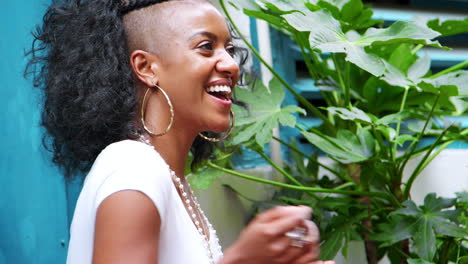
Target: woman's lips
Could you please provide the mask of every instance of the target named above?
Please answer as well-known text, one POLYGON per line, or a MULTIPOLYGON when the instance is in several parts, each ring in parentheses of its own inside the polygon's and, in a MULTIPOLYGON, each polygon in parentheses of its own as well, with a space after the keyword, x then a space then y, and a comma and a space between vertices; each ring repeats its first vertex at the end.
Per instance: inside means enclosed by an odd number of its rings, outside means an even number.
POLYGON ((232 105, 232 102, 230 98, 229 99, 225 98, 220 98, 208 93, 210 97, 216 101, 216 102, 228 107, 232 105))
POLYGON ((232 91, 230 86, 226 85, 212 85, 206 89, 206 91, 211 97, 224 106, 230 106, 232 103, 231 99, 231 95, 232 91))

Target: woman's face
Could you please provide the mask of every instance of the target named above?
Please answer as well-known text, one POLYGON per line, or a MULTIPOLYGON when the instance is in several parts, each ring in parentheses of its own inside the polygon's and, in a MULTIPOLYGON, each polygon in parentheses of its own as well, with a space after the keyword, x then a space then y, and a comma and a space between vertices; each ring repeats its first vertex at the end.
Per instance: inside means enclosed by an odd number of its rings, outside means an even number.
POLYGON ((158 66, 157 76, 159 81, 158 85, 167 92, 174 106, 176 125, 185 129, 191 129, 195 132, 207 131, 222 132, 228 129, 230 124, 231 95, 235 84, 238 80, 239 68, 233 57, 233 45, 230 33, 225 20, 222 16, 211 4, 203 3, 187 3, 182 5, 170 14, 164 25, 170 26, 170 34, 166 34, 164 41, 166 45, 161 50, 161 62, 158 66))

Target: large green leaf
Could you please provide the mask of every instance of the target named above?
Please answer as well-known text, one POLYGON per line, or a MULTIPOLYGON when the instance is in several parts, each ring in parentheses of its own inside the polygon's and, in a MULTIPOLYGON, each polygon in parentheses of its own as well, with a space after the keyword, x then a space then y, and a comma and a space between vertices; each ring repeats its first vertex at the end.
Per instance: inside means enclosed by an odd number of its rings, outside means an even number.
POLYGON ((355 19, 360 15, 362 11, 364 6, 361 0, 349 0, 342 6, 341 11, 342 9, 341 15, 341 19, 345 21, 351 21, 355 19))
POLYGON ((344 6, 350 2, 352 1, 349 0, 321 0, 321 2, 327 2, 332 5, 336 7, 337 9, 341 10, 344 6))
POLYGON ((371 235, 371 239, 382 242, 381 247, 387 247, 405 239, 411 238, 413 233, 416 228, 414 221, 410 218, 398 216, 392 216, 389 224, 383 224, 378 228, 377 232, 371 235))
POLYGON ((375 145, 375 141, 371 134, 367 129, 359 128, 356 134, 348 130, 340 129, 337 133, 337 137, 331 137, 314 130, 311 132, 302 132, 305 138, 312 144, 341 162, 346 163, 353 163, 367 160, 373 156, 375 145))
POLYGON ((361 38, 355 41, 355 44, 363 46, 367 46, 372 44, 377 45, 389 44, 396 43, 408 43, 428 45, 433 45, 438 46, 438 42, 430 41, 440 35, 440 33, 436 32, 425 25, 416 21, 395 21, 390 27, 381 29, 369 28, 361 38))
POLYGON ((359 37, 344 34, 341 28, 340 22, 333 17, 327 10, 321 10, 313 12, 307 10, 300 13, 294 13, 283 15, 287 22, 298 31, 303 31, 310 32, 309 41, 312 48, 320 50, 321 52, 342 53, 346 53, 346 60, 351 62, 374 75, 379 76, 383 74, 385 70, 384 62, 376 55, 367 53, 363 48, 373 45, 382 45, 396 43, 409 43, 440 46, 437 42, 430 41, 441 34, 416 21, 406 22, 399 21, 384 29, 378 29, 372 28, 368 29, 364 35, 359 37))
POLYGON ((345 238, 345 233, 341 231, 335 231, 325 242, 321 244, 320 249, 320 258, 325 260, 332 259, 335 257, 341 247, 342 247, 344 238, 345 238))
POLYGON ((421 82, 417 85, 426 91, 436 93, 441 93, 448 96, 468 96, 468 70, 460 70, 440 76, 434 79, 425 78, 421 80, 421 82))
POLYGON ((410 88, 414 84, 406 77, 404 73, 392 65, 388 63, 385 62, 385 70, 384 75, 380 78, 385 81, 389 84, 395 86, 402 87, 406 89, 410 88))
POLYGON ((260 8, 254 1, 236 0, 229 0, 229 4, 239 10, 260 10, 260 8))
POLYGON ((416 60, 414 64, 409 68, 408 73, 408 79, 412 81, 414 83, 416 83, 429 71, 430 67, 431 60, 427 53, 425 55, 416 60))
POLYGON ((449 99, 453 106, 454 106, 455 110, 452 114, 456 116, 457 116, 465 114, 468 109, 468 101, 466 101, 466 96, 453 96, 449 99))
MULTIPOLYGON (((390 47, 390 55, 388 58, 388 62, 395 67, 404 73, 407 73, 409 68, 411 67, 418 58, 417 54, 413 53, 413 45, 407 43, 397 44, 396 48, 392 49, 390 47)), ((387 46, 381 46, 384 47, 389 47, 387 46)))
POLYGON ((189 182, 197 189, 205 190, 206 189, 211 185, 214 180, 223 174, 223 172, 217 169, 216 169, 209 167, 204 167, 196 172, 188 175, 189 182))
POLYGON ((426 53, 426 55, 417 59, 409 68, 406 74, 402 71, 391 64, 385 62, 386 68, 384 74, 381 79, 385 81, 389 84, 395 86, 406 88, 406 89, 412 86, 416 86, 422 81, 422 77, 429 71, 430 67, 430 58, 426 53))
POLYGON ((391 114, 384 116, 378 120, 377 119, 376 124, 388 125, 388 124, 400 122, 400 121, 405 119, 411 116, 410 112, 406 111, 402 111, 394 114, 391 114))
POLYGON ((304 15, 300 13, 296 13, 288 14, 283 16, 292 27, 299 31, 306 31, 310 32, 309 41, 312 48, 320 50, 321 52, 344 53, 346 54, 346 60, 355 64, 359 67, 379 77, 384 72, 384 66, 382 60, 375 55, 366 53, 363 47, 355 44, 343 33, 340 23, 326 10, 318 10, 320 11, 313 12, 307 11, 304 15))
MULTIPOLYGON (((223 174, 223 172, 217 169, 211 167, 205 166, 199 166, 193 170, 192 169, 191 165, 193 157, 190 153, 188 162, 186 164, 185 172, 190 183, 197 189, 203 190, 208 188, 213 182, 217 178, 223 174)), ((234 153, 228 148, 224 149, 216 149, 213 156, 212 162, 221 167, 226 168, 231 167, 231 158, 234 153)))
POLYGON ((234 136, 232 144, 237 144, 245 142, 254 137, 257 143, 262 146, 271 140, 272 136, 272 130, 280 125, 293 127, 296 123, 296 117, 292 114, 297 113, 305 114, 305 111, 299 107, 291 105, 280 108, 285 94, 279 81, 275 78, 269 82, 270 91, 259 81, 254 89, 250 90, 242 89, 236 89, 236 95, 237 99, 247 104, 249 109, 235 105, 233 107, 236 117, 236 127, 245 126, 241 131, 234 136))
POLYGON ((288 1, 282 0, 258 0, 256 1, 263 9, 267 9, 271 10, 276 13, 283 14, 293 12, 298 12, 296 11, 302 12, 303 10, 307 10, 307 8, 304 3, 304 0, 286 0, 288 1))
POLYGON ((433 228, 433 223, 430 221, 426 221, 422 219, 419 224, 417 231, 413 237, 415 250, 419 257, 429 261, 432 261, 437 250, 436 245, 436 241, 435 234, 433 228))
POLYGON ((341 119, 348 120, 357 121, 362 122, 368 124, 372 123, 372 121, 370 117, 363 111, 358 108, 354 107, 350 107, 350 109, 338 107, 328 107, 327 109, 330 113, 334 115, 338 115, 341 119))
POLYGON ((468 18, 467 18, 460 20, 446 20, 442 21, 438 18, 434 19, 427 22, 427 25, 434 30, 435 30, 442 34, 442 36, 449 36, 468 32, 468 18))
POLYGON ((456 199, 446 199, 438 197, 432 192, 425 197, 424 204, 418 207, 413 201, 409 200, 402 204, 406 207, 393 212, 392 214, 407 216, 413 219, 411 224, 417 226, 417 230, 413 234, 414 245, 418 256, 430 262, 435 254, 436 248, 435 235, 447 236, 461 238, 468 236, 468 230, 459 226, 450 220, 456 215, 460 213, 458 212, 446 209, 454 205, 456 199))

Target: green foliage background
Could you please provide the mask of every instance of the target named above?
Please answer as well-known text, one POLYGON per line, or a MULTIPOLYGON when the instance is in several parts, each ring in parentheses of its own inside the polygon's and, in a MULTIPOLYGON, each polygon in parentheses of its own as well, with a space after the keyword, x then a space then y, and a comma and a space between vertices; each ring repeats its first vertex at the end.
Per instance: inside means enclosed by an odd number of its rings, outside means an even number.
MULTIPOLYGON (((382 21, 372 19, 373 10, 358 0, 321 0, 301 1, 263 0, 253 1, 233 0, 228 2, 249 16, 263 20, 292 39, 300 49, 310 75, 327 105, 320 109, 311 104, 265 62, 248 41, 244 42, 265 66, 271 70, 275 77, 266 88, 258 81, 254 89, 236 89, 236 98, 248 104, 248 108, 234 106, 237 122, 235 132, 224 150, 218 152, 216 160, 205 164, 191 181, 200 187, 206 187, 214 177, 225 173, 280 187, 273 200, 279 204, 304 204, 313 207, 322 235, 321 259, 332 259, 340 250, 347 256, 347 244, 353 240, 364 241, 368 263, 375 263, 385 255, 394 263, 468 263, 467 230, 468 193, 457 193, 456 198, 446 199, 429 192, 421 206, 411 201, 410 192, 413 182, 427 165, 444 149, 456 141, 468 141, 468 129, 447 121, 446 116, 468 115, 468 71, 462 69, 468 65, 466 61, 435 74, 430 71, 430 59, 428 55, 420 56, 417 52, 427 46, 449 50, 437 41, 438 37, 468 32, 468 19, 447 21, 418 19, 411 21, 398 21, 384 28, 382 21), (284 176, 285 182, 276 182, 257 178, 234 171, 230 162, 231 155, 241 151, 241 146, 255 151, 284 176), (333 168, 319 162, 317 153, 303 153, 293 139, 288 142, 273 136, 272 129, 280 125, 296 128, 309 143, 336 162, 333 168), (264 151, 264 146, 271 140, 276 140, 290 150, 291 160, 282 166, 274 163, 264 151), (409 160, 417 155, 422 157, 405 182, 402 173, 409 160), (321 125, 312 127, 297 123, 297 114, 320 119, 321 125), (285 92, 291 93, 303 107, 283 105, 285 92), (419 143, 425 137, 434 137, 433 144, 423 146, 419 143), (319 168, 326 170, 326 175, 318 177, 319 168)), ((224 1, 220 0, 221 6, 226 10, 224 1)), ((235 25, 227 12, 228 19, 235 25)))

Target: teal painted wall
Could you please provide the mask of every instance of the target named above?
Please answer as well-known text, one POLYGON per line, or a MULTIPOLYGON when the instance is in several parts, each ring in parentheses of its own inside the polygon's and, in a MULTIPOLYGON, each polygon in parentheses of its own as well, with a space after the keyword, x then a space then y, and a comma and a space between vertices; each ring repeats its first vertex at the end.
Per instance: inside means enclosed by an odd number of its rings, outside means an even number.
MULTIPOLYGON (((73 209, 67 205, 67 190, 59 172, 50 162, 50 154, 41 147, 42 130, 39 125, 40 112, 39 103, 39 91, 32 88, 31 81, 23 79, 23 72, 26 61, 24 57, 24 51, 31 46, 31 32, 35 24, 41 21, 48 0, 11 0, 2 2, 0 13, 0 122, 2 127, 0 131, 0 264, 46 264, 65 263, 66 252, 68 237, 68 211, 73 209)), ((75 203, 72 197, 71 205, 75 203)))

